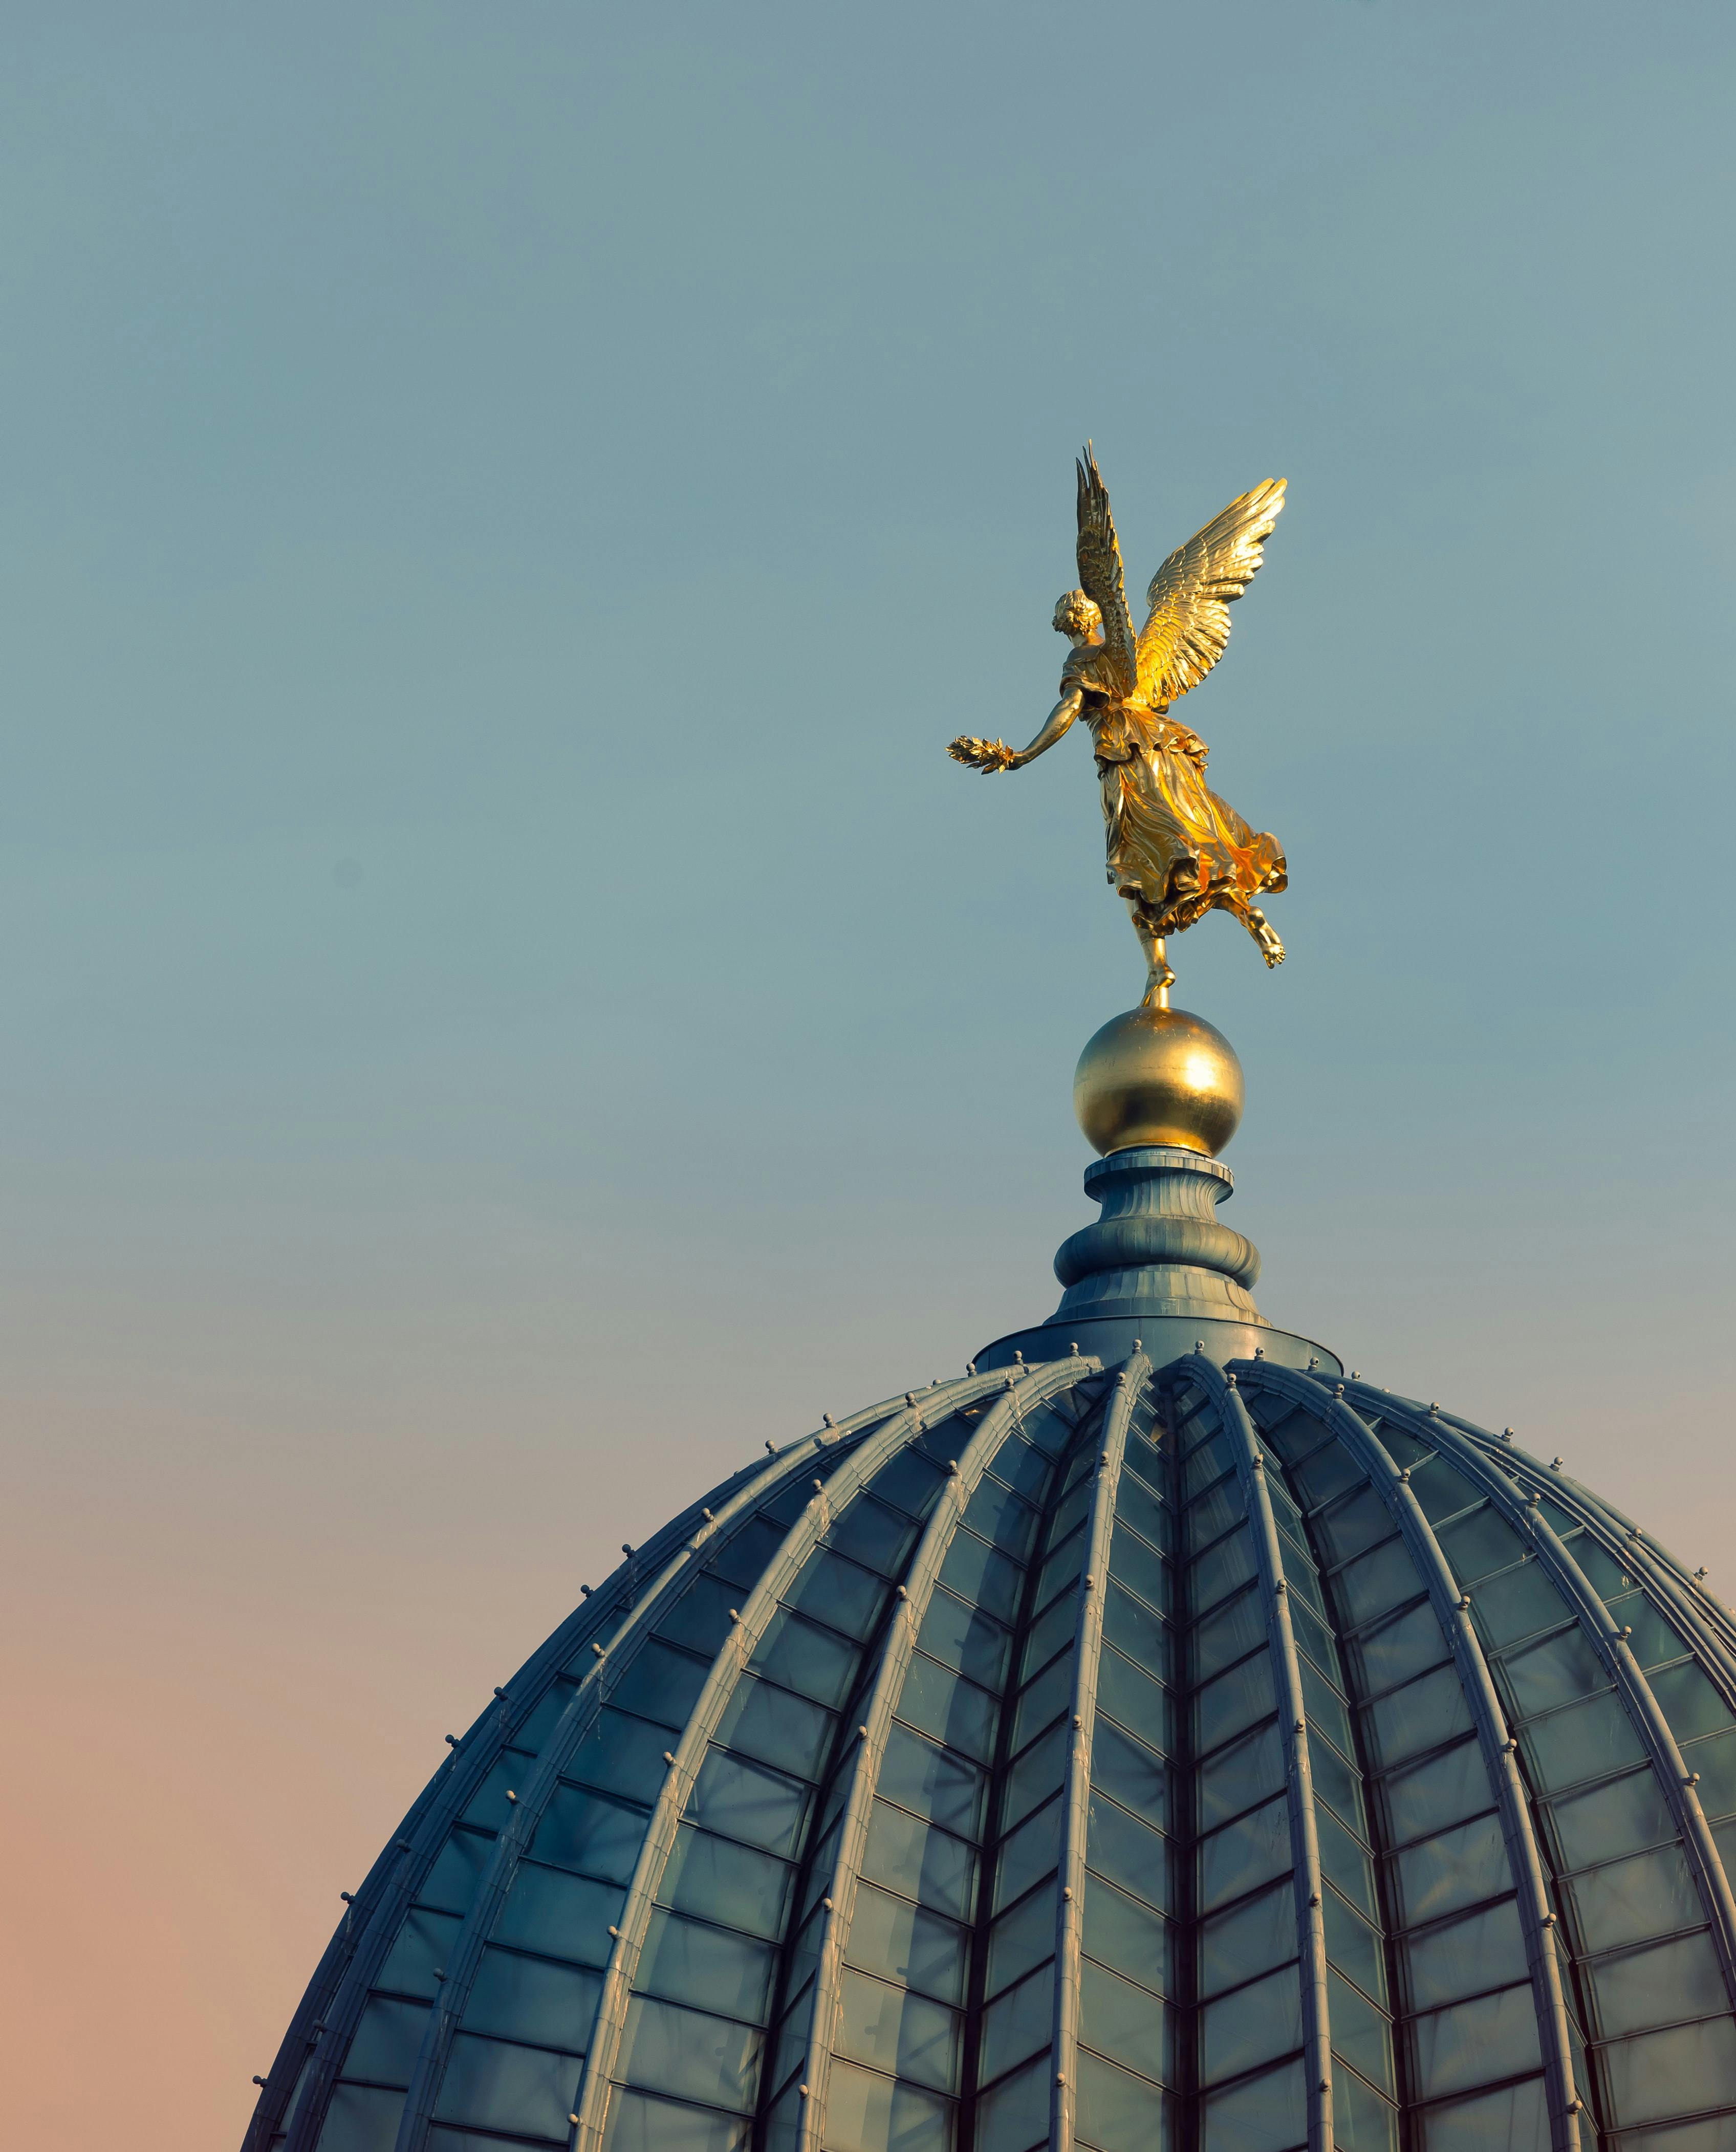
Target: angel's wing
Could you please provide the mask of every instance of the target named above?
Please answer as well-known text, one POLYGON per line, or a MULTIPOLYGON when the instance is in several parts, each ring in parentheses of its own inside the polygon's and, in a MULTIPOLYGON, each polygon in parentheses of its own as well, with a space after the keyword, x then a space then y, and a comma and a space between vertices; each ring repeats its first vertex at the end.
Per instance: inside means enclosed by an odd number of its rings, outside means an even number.
POLYGON ((1122 562, 1109 500, 1089 443, 1077 463, 1077 558, 1081 587, 1098 606, 1103 617, 1107 651, 1124 695, 1132 695, 1137 676, 1136 651, 1124 592, 1122 562))
MULTIPOLYGON (((1284 504, 1285 480, 1267 480, 1236 500, 1164 562, 1148 587, 1150 613, 1137 644, 1138 687, 1147 702, 1161 711, 1203 679, 1226 648, 1230 629, 1228 604, 1240 597, 1262 561, 1262 542, 1272 532, 1284 504)), ((1081 508, 1081 556, 1084 546, 1081 508)))

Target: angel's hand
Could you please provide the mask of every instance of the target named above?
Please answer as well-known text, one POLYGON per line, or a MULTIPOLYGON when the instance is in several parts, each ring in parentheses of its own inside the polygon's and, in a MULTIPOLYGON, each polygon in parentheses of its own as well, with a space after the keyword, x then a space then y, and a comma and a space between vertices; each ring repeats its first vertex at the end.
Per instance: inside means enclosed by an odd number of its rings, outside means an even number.
POLYGON ((989 774, 1015 767, 1018 758, 1002 739, 989 740, 962 734, 948 743, 948 754, 958 763, 989 774))

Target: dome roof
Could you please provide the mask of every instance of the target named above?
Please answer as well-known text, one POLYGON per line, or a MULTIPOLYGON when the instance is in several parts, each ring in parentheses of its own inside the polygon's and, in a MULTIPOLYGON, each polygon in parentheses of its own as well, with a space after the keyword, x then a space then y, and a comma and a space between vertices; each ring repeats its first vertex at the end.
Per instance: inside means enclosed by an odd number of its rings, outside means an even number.
POLYGON ((965 1377, 879 1403, 744 1467, 632 1553, 491 1701, 436 1774, 348 1906, 263 2086, 248 2152, 482 2152, 513 2144, 606 2152, 1287 2151, 1288 2148, 1728 2152, 1736 2143, 1736 1622, 1661 1546, 1556 1468, 1448 1413, 1366 1383, 1254 1308, 1252 1246, 1212 1219, 1228 1170, 1198 1155, 1114 1152, 1087 1175, 1106 1212, 1056 1260, 1068 1293, 1054 1318, 989 1348, 965 1377))

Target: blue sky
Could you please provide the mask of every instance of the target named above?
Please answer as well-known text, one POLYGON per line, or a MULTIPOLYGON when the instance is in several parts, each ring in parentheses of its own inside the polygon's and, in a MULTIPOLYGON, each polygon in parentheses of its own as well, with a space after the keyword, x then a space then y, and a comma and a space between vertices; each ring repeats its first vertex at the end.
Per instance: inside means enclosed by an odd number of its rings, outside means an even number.
MULTIPOLYGON (((1011 780, 975 780, 944 757, 952 733, 1033 733, 1063 655, 1048 613, 1072 581, 1072 453, 1094 438, 1134 582, 1236 492, 1282 475, 1290 501, 1221 669, 1182 712, 1211 742, 1214 781, 1290 855, 1278 974, 1221 918, 1176 945, 1177 997, 1230 1033, 1249 1074, 1232 1221, 1264 1250, 1261 1307, 1383 1379, 1520 1430, 1712 1564, 1734 1521, 1721 1440, 1731 1267, 1730 964, 1720 885, 1731 807, 1731 14, 1719 7, 1307 5, 814 8, 74 5, 13 13, 0 113, 7 481, 0 494, 10 759, 0 799, 0 1317, 20 1701, 137 1658, 206 1668, 155 1707, 170 1752, 239 1772, 232 1864, 142 2049, 212 2092, 219 2142, 287 2012, 335 1899, 475 1703, 572 1603, 576 1581, 748 1450, 943 1369, 1053 1305, 1052 1249, 1088 1217, 1068 1089, 1079 1046, 1140 987, 1133 937, 1102 881, 1096 792, 1083 738, 1011 780), (259 1823, 276 1800, 296 1825, 261 1871, 259 1823)), ((148 1926, 211 1846, 173 1808, 130 1858, 148 1926)), ((47 2083, 13 2119, 81 2144, 47 2083)))

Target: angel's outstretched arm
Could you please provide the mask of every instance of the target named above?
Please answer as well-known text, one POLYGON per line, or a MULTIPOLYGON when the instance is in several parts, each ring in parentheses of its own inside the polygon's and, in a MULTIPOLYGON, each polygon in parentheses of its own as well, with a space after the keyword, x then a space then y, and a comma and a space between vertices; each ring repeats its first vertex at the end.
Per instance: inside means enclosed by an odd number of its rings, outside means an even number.
POLYGON ((1072 726, 1082 707, 1083 692, 1075 688, 1058 702, 1035 738, 1023 751, 1012 751, 1000 740, 989 741, 962 735, 949 744, 948 751, 954 759, 987 773, 1020 768, 1053 746, 1072 726))

